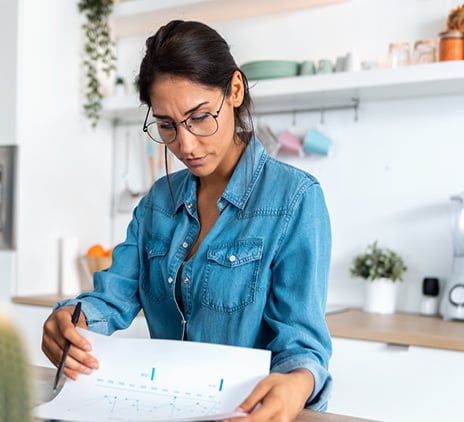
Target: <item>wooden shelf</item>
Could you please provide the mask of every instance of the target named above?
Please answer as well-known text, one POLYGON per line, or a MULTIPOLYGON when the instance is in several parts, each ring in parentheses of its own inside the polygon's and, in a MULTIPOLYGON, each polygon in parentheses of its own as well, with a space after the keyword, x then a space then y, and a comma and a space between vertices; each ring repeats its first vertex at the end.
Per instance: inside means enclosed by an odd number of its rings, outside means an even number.
POLYGON ((155 32, 158 27, 172 19, 181 19, 198 20, 207 23, 246 18, 250 17, 287 12, 303 9, 326 6, 339 3, 348 2, 352 0, 256 0, 252 1, 246 0, 157 0, 139 0, 135 1, 126 1, 116 5, 111 23, 115 37, 147 35, 155 32))
MULTIPOLYGON (((364 102, 439 96, 464 95, 464 61, 453 61, 411 66, 395 69, 383 69, 346 73, 338 73, 323 75, 300 76, 289 78, 250 81, 251 91, 256 114, 286 112, 355 106, 357 101, 364 102)), ((146 112, 146 108, 139 105, 136 94, 122 97, 107 97, 103 103, 104 109, 103 116, 116 121, 125 121, 142 122, 146 112)))

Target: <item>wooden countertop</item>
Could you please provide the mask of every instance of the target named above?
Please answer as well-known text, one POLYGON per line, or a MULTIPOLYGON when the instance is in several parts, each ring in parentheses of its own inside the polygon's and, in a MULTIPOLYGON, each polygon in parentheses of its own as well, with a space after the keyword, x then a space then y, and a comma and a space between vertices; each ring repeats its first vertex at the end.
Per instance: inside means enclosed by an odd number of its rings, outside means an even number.
MULTIPOLYGON (((48 391, 37 391, 39 398, 39 402, 50 400, 53 396, 51 393, 56 370, 53 368, 47 367, 33 366, 32 368, 34 381, 36 382, 37 388, 48 391)), ((309 410, 303 410, 296 419, 295 422, 367 422, 367 419, 352 417, 330 413, 322 412, 317 412, 309 410)))
POLYGON ((57 294, 49 294, 47 295, 20 296, 15 296, 11 299, 13 303, 18 304, 27 305, 48 307, 52 308, 57 302, 65 299, 69 299, 76 296, 68 296, 57 294))
MULTIPOLYGON (((464 321, 446 321, 439 317, 432 317, 409 313, 379 314, 367 313, 357 309, 349 309, 329 314, 326 317, 331 335, 335 337, 384 342, 405 345, 464 351, 464 321)), ((69 297, 51 294, 49 295, 13 297, 12 301, 17 304, 52 307, 58 301, 69 297)))
POLYGON ((327 315, 326 319, 332 336, 353 339, 376 341, 405 345, 464 351, 464 321, 446 321, 441 318, 408 313, 380 314, 368 313, 355 309, 350 309, 346 311, 327 315))

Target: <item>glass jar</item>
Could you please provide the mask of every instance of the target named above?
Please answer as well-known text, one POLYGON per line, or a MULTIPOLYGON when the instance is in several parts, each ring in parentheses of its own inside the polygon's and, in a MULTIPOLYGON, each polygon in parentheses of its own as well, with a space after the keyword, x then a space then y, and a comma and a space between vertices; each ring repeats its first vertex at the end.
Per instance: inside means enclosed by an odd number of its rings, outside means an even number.
POLYGON ((434 39, 427 39, 421 40, 416 42, 414 48, 414 64, 432 63, 436 61, 436 47, 434 39))
POLYGON ((464 60, 464 34, 457 30, 449 30, 439 34, 440 39, 439 50, 439 61, 464 60))
POLYGON ((396 41, 389 44, 388 67, 393 68, 401 67, 402 66, 406 66, 410 64, 410 50, 409 43, 404 41, 396 41))

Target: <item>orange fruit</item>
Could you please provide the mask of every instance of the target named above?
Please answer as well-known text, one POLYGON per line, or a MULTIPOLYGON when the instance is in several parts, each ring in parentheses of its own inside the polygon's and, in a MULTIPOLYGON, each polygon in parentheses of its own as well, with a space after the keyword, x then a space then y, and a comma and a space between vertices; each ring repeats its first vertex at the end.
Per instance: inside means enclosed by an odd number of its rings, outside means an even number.
POLYGON ((112 257, 113 248, 111 248, 107 249, 104 253, 104 256, 108 257, 112 257))
POLYGON ((105 250, 102 245, 98 244, 93 244, 87 251, 87 256, 97 257, 101 257, 105 256, 105 250))

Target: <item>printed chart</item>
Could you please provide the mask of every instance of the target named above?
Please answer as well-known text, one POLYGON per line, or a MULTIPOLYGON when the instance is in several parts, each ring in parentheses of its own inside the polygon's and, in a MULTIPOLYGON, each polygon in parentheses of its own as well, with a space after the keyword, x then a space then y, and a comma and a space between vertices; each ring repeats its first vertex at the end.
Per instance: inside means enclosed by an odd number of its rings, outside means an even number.
POLYGON ((36 417, 43 419, 59 419, 65 421, 83 422, 126 421, 217 420, 229 416, 239 416, 234 411, 238 404, 249 394, 257 383, 269 373, 270 359, 270 352, 261 350, 201 343, 163 340, 129 339, 107 337, 80 330, 92 342, 94 355, 100 360, 100 369, 89 376, 81 375, 76 382, 67 380, 60 393, 51 401, 36 408, 36 417))

